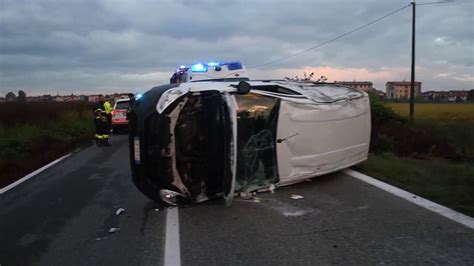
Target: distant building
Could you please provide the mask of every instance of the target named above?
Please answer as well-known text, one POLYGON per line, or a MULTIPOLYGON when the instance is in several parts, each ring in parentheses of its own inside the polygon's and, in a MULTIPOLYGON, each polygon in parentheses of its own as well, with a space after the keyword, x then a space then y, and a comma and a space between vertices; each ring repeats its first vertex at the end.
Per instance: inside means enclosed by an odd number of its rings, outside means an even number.
POLYGON ((98 102, 99 100, 99 95, 88 95, 90 96, 86 96, 88 97, 88 101, 91 102, 98 102))
POLYGON ((54 96, 53 101, 60 102, 65 102, 67 97, 68 96, 64 96, 56 95, 58 96, 54 96))
POLYGON ((0 98, 0 102, 5 102, 7 100, 5 98, 1 97, 0 98))
POLYGON ((87 101, 88 99, 88 97, 84 95, 71 95, 70 100, 73 101, 87 101))
POLYGON ((39 96, 39 100, 42 101, 52 101, 53 99, 53 97, 52 96, 48 94, 49 95, 45 95, 39 96))
MULTIPOLYGON (((411 83, 410 81, 388 81, 386 84, 386 95, 387 99, 409 99, 410 95, 411 83)), ((415 81, 415 90, 414 92, 415 98, 421 96, 421 82, 415 81)))
POLYGON ((448 90, 447 100, 450 102, 454 102, 465 101, 467 100, 468 92, 469 91, 461 90, 450 90, 449 92, 448 90))
POLYGON ((448 91, 435 91, 431 90, 429 91, 423 92, 422 95, 423 99, 429 101, 442 101, 447 100, 448 91))
POLYGON ((422 95, 424 100, 431 101, 439 101, 458 102, 462 102, 467 100, 468 92, 469 91, 463 90, 451 90, 449 91, 431 91, 423 92, 422 95))
POLYGON ((357 81, 353 80, 355 81, 334 81, 334 83, 335 83, 346 86, 356 89, 366 91, 372 90, 373 88, 373 83, 370 81, 357 81))
POLYGON ((25 102, 35 102, 40 101, 41 97, 39 96, 27 96, 25 100, 27 101, 25 102))

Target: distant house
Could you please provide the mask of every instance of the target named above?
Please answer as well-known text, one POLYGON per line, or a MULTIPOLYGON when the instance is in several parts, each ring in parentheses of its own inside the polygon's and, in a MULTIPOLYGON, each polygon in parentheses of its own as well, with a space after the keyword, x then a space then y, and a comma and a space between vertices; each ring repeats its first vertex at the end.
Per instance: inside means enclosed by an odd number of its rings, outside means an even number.
POLYGON ((435 91, 431 90, 429 91, 423 92, 422 95, 423 99, 429 101, 440 101, 447 100, 447 96, 448 92, 444 91, 435 91))
POLYGON ((65 102, 67 97, 68 96, 64 96, 56 95, 58 96, 54 96, 53 101, 60 102, 65 102))
POLYGON ((357 81, 353 80, 355 81, 334 81, 334 83, 335 83, 346 86, 356 89, 365 91, 369 91, 373 89, 373 83, 370 81, 357 81))
POLYGON ((57 102, 67 102, 84 101, 88 101, 88 96, 82 95, 76 95, 72 94, 70 95, 57 95, 53 97, 53 100, 57 102))
POLYGON ((86 101, 89 99, 84 95, 71 95, 71 101, 86 101))
POLYGON ((6 102, 6 99, 2 97, 0 97, 0 102, 6 102))
POLYGON ((88 97, 88 101, 91 102, 98 102, 99 100, 99 95, 88 95, 90 96, 86 96, 88 97))
POLYGON ((42 101, 52 101, 53 99, 54 98, 50 95, 49 94, 45 95, 39 96, 39 100, 42 101))
POLYGON ((447 100, 450 102, 466 101, 467 100, 468 92, 469 91, 459 90, 450 90, 447 95, 447 100))
POLYGON ((470 91, 462 90, 438 91, 435 91, 431 90, 432 91, 423 92, 422 95, 424 100, 431 101, 441 101, 456 102, 465 101, 467 100, 468 92, 470 91))
MULTIPOLYGON (((409 81, 388 81, 386 84, 386 95, 387 99, 408 99, 410 96, 411 82, 409 81)), ((415 85, 415 89, 414 94, 415 98, 421 96, 421 82, 416 81, 414 85, 415 85)))
POLYGON ((33 102, 40 101, 40 96, 27 96, 25 100, 27 102, 33 102))

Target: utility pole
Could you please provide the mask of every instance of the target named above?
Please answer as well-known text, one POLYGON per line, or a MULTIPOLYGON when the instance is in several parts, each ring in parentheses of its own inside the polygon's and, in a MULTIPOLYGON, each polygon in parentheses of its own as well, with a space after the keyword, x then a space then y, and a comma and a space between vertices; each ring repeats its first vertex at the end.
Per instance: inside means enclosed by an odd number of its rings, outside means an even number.
POLYGON ((410 96, 409 111, 409 115, 410 121, 414 121, 414 108, 415 88, 415 21, 416 13, 415 9, 416 5, 415 0, 411 0, 412 10, 412 46, 411 67, 411 85, 410 96))

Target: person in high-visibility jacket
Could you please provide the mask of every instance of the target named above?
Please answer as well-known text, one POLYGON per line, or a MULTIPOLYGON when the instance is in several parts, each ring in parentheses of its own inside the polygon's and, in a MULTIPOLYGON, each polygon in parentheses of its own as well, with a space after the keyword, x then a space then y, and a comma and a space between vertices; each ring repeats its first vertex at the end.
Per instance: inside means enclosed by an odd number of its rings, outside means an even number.
POLYGON ((94 113, 95 135, 95 141, 97 146, 110 146, 109 139, 109 133, 110 129, 107 116, 105 107, 105 103, 102 95, 100 95, 98 104, 94 107, 94 113))
POLYGON ((106 115, 107 120, 108 124, 108 129, 110 132, 111 127, 111 123, 112 113, 113 108, 111 104, 108 99, 105 99, 104 103, 103 104, 106 115))

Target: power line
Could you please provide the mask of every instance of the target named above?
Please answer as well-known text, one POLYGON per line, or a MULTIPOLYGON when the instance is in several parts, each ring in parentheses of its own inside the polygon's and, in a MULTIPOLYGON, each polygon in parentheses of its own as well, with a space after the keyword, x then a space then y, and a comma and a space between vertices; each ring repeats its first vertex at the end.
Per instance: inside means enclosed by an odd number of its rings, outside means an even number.
POLYGON ((421 3, 416 3, 417 6, 430 5, 436 4, 440 4, 451 3, 455 1, 439 1, 437 2, 421 3))
POLYGON ((248 69, 261 67, 280 62, 307 52, 321 47, 335 41, 340 39, 346 36, 363 29, 375 23, 395 14, 402 11, 410 6, 410 4, 409 4, 378 18, 368 23, 358 27, 352 30, 338 36, 329 40, 311 47, 296 53, 283 57, 279 59, 267 62, 259 65, 249 66, 248 69))

